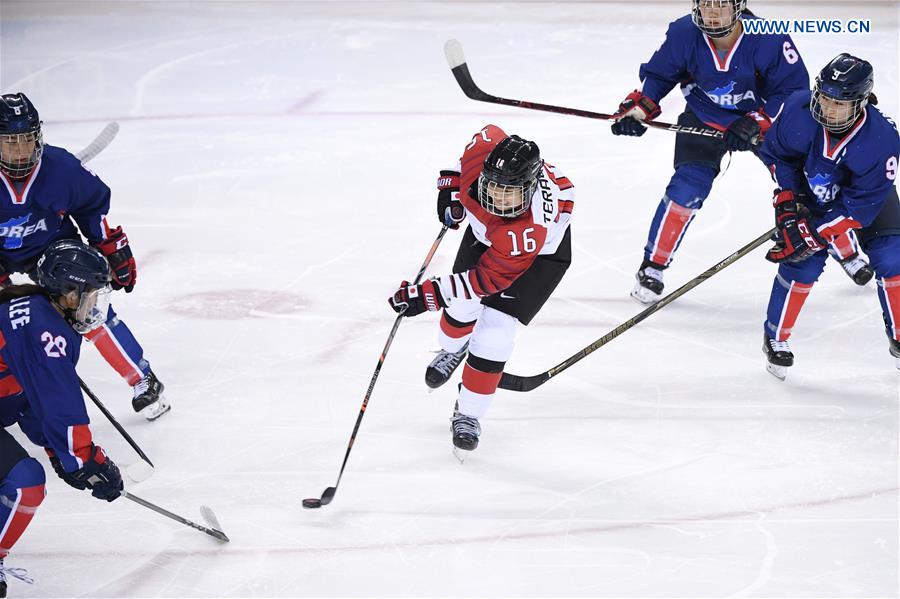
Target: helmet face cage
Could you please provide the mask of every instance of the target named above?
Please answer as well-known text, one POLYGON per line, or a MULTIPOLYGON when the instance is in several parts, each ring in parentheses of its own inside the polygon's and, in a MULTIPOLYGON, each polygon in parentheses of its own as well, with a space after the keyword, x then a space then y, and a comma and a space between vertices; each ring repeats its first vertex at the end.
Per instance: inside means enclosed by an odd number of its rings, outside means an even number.
POLYGON ((733 32, 740 18, 740 16, 746 8, 747 0, 693 0, 692 13, 691 13, 694 24, 703 32, 711 37, 716 38, 724 37, 733 32), (731 8, 731 13, 730 20, 725 23, 715 26, 706 24, 701 11, 701 7, 707 9, 714 9, 731 8))
POLYGON ((478 180, 478 201, 491 214, 507 218, 517 217, 527 211, 531 205, 531 199, 536 189, 537 179, 523 185, 511 185, 498 183, 490 179, 482 172, 478 180))
POLYGON ((532 198, 537 189, 538 179, 543 167, 540 151, 536 143, 523 139, 515 134, 504 139, 497 144, 486 159, 478 179, 477 196, 479 202, 489 213, 506 218, 515 218, 530 209, 532 198))
POLYGON ((824 93, 817 80, 810 107, 814 119, 828 131, 835 134, 840 134, 849 131, 859 119, 868 102, 868 99, 841 100, 824 93), (827 106, 823 106, 822 99, 825 98, 827 106))
POLYGON ((27 133, 9 134, 0 135, 0 171, 13 179, 24 179, 33 172, 42 155, 43 146, 42 133, 40 127, 36 130, 27 133))
POLYGON ((35 107, 23 93, 0 95, 0 171, 14 179, 23 179, 32 173, 41 158, 43 148, 42 125, 35 107))

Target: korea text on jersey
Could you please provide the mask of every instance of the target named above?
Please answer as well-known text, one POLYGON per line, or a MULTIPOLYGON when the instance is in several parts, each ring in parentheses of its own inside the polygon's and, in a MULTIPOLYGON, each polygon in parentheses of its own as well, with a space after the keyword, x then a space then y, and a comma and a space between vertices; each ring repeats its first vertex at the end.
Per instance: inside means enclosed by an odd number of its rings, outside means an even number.
POLYGON ((853 19, 847 20, 831 19, 747 19, 742 21, 745 33, 752 35, 785 35, 808 34, 867 34, 871 32, 871 19, 853 19))

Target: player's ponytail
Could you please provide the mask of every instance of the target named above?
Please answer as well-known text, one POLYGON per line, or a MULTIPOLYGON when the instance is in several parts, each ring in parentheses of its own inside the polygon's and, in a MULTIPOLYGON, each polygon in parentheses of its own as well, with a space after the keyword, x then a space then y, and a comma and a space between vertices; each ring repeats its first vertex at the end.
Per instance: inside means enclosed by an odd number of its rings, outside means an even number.
POLYGON ((0 290, 0 303, 4 303, 19 298, 32 295, 41 295, 49 297, 48 292, 42 287, 32 284, 18 284, 0 290))
POLYGON ((875 94, 870 92, 870 93, 868 97, 868 104, 874 106, 878 104, 878 100, 876 95, 875 94))

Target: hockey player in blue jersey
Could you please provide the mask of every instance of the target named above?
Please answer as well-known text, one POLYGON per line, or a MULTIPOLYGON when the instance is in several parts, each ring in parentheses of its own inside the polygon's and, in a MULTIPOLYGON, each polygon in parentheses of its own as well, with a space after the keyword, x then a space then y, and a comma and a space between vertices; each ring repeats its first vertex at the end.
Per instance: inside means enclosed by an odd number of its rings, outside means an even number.
MULTIPOLYGON (((0 285, 8 285, 11 273, 24 273, 32 278, 38 257, 55 239, 80 239, 79 233, 106 256, 111 266, 113 288, 131 292, 137 279, 136 266, 128 240, 121 227, 111 228, 106 219, 110 206, 110 190, 98 177, 64 149, 43 144, 42 125, 36 108, 23 93, 0 96, 0 176, 7 198, 0 201, 0 285)), ((164 388, 144 357, 142 347, 110 306, 108 317, 94 328, 84 333, 105 359, 133 388, 132 407, 151 421, 170 410, 169 405, 162 395, 164 388)))
POLYGON ((786 102, 781 116, 770 131, 760 152, 761 157, 771 170, 778 186, 774 202, 778 232, 776 245, 767 253, 767 258, 780 264, 768 305, 763 349, 767 352, 767 370, 783 380, 794 358, 787 342, 804 303, 825 265, 827 244, 847 231, 856 230, 873 267, 891 353, 900 369, 900 206, 896 185, 900 140, 896 126, 875 107, 873 67, 870 63, 845 53, 832 60, 817 77, 814 90, 793 94, 786 102))
POLYGON ((36 267, 37 285, 19 285, 0 290, 0 447, 0 597, 6 597, 5 559, 30 522, 45 496, 45 473, 40 463, 30 456, 5 428, 17 424, 32 443, 44 448, 57 475, 78 490, 90 489, 93 496, 109 501, 119 498, 124 483, 116 465, 93 440, 76 370, 83 331, 105 321, 109 299, 109 266, 100 251, 74 240, 61 240, 52 244, 36 267))
MULTIPOLYGON (((724 155, 728 152, 754 151, 791 93, 809 89, 809 74, 791 38, 785 35, 744 35, 743 20, 758 18, 746 9, 746 0, 693 0, 692 13, 671 23, 662 46, 640 68, 639 75, 644 87, 629 94, 619 107, 612 130, 615 135, 642 136, 647 129, 642 121, 654 119, 661 114, 659 102, 679 83, 688 106, 678 119, 680 125, 714 129, 724 132, 724 139, 677 134, 674 156, 675 171, 653 217, 632 297, 643 303, 654 303, 660 299, 664 288, 663 273, 670 264, 689 226, 709 195, 724 155)), ((831 249, 857 284, 865 284, 872 276, 871 270, 857 252, 851 233, 837 238, 831 249)))

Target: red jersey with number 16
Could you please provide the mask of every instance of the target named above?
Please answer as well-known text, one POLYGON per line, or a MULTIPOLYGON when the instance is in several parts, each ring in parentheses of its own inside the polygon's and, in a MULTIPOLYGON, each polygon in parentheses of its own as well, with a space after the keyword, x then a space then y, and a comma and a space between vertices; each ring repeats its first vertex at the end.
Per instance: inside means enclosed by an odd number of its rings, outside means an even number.
POLYGON ((574 203, 574 189, 572 183, 556 168, 545 161, 531 203, 530 209, 516 218, 505 218, 490 213, 477 201, 477 182, 485 161, 495 146, 509 135, 495 125, 488 125, 475 135, 467 146, 457 167, 460 174, 460 200, 467 212, 467 218, 476 238, 488 247, 474 268, 464 272, 439 278, 446 299, 483 297, 495 294, 506 289, 531 266, 538 255, 551 255, 557 251, 569 226, 574 203))

